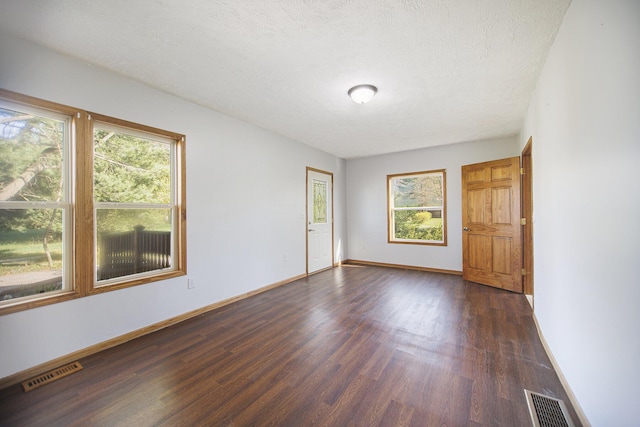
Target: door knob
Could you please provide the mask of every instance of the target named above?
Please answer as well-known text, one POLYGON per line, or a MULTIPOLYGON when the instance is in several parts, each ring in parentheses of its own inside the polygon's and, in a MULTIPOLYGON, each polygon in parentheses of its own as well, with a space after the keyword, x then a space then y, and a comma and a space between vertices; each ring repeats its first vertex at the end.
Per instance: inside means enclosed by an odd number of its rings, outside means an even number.
POLYGON ((469 228, 468 227, 464 227, 463 230, 465 231, 469 231, 469 228))
POLYGON ((313 229, 308 229, 309 232, 316 231, 313 229))

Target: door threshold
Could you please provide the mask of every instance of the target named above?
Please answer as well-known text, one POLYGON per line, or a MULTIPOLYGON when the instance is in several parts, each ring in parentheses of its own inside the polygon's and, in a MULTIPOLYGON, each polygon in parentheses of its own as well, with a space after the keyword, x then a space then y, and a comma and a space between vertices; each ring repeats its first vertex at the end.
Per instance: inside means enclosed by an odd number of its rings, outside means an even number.
POLYGON ((325 271, 330 270, 334 267, 330 266, 325 268, 324 268, 310 272, 307 273, 307 276, 309 276, 320 273, 325 271))

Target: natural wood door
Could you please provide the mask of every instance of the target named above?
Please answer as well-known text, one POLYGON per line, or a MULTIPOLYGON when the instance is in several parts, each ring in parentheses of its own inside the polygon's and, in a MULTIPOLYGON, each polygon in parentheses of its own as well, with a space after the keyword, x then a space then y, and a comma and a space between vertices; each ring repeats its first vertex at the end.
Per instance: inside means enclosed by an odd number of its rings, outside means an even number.
POLYGON ((520 215, 520 176, 519 157, 505 159, 463 166, 462 170, 463 248, 463 279, 516 292, 522 292, 522 249, 520 215))

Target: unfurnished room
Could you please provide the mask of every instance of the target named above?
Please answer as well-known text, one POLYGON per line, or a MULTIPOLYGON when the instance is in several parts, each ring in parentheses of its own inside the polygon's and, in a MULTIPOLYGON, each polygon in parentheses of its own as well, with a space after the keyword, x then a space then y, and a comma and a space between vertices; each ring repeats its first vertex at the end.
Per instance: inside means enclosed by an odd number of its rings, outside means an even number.
POLYGON ((632 270, 640 261, 640 182, 634 175, 640 156, 640 2, 633 0, 327 0, 174 1, 0 0, 0 426, 636 426, 639 418, 633 399, 640 377, 640 281, 632 270))

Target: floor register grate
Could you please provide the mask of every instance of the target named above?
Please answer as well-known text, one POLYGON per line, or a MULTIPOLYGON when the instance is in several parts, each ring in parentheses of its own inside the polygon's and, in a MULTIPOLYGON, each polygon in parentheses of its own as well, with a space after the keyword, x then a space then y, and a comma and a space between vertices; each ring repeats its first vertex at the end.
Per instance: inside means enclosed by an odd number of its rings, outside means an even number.
POLYGON ((82 369, 82 365, 77 361, 70 364, 61 367, 38 376, 26 381, 21 384, 25 392, 28 392, 34 389, 49 383, 66 376, 78 371, 82 369))
POLYGON ((563 401, 558 399, 530 391, 525 389, 524 391, 534 427, 575 427, 571 420, 566 407, 563 401))

